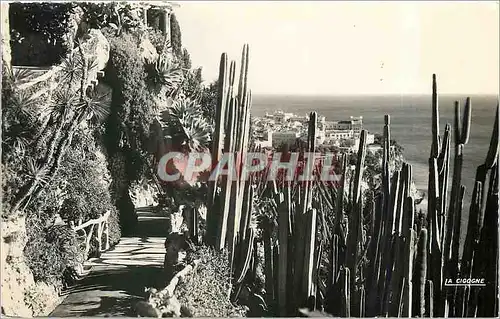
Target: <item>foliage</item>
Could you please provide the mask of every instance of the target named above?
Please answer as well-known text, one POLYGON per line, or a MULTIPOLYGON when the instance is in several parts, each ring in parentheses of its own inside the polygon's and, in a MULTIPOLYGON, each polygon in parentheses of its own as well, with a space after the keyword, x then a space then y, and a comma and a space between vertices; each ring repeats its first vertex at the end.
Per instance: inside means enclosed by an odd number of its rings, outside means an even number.
POLYGON ((4 190, 3 202, 9 206, 3 213, 18 211, 25 208, 39 196, 45 186, 55 175, 61 164, 63 158, 70 147, 74 135, 79 126, 90 119, 89 124, 96 123, 107 114, 106 105, 103 101, 101 96, 93 95, 89 97, 80 94, 80 85, 82 76, 96 67, 95 63, 87 63, 88 70, 82 69, 85 64, 76 56, 69 56, 62 64, 62 70, 57 79, 54 91, 49 90, 46 83, 43 87, 33 86, 27 89, 19 89, 19 84, 25 83, 29 76, 29 72, 18 72, 11 69, 4 69, 3 75, 2 100, 2 131, 4 138, 2 142, 2 161, 6 166, 9 179, 4 190))
POLYGON ((217 103, 217 98, 218 80, 214 81, 207 86, 204 86, 202 91, 200 105, 202 110, 203 116, 211 125, 214 125, 215 112, 217 103))
POLYGON ((136 227, 138 221, 134 205, 128 192, 128 186, 126 190, 118 199, 117 202, 117 208, 119 212, 119 216, 121 228, 124 235, 128 235, 132 234, 136 227))
POLYGON ((153 83, 160 86, 164 88, 166 92, 172 92, 172 90, 178 87, 183 80, 183 75, 181 70, 175 60, 171 59, 167 54, 163 53, 159 55, 159 56, 154 66, 154 71, 151 79, 153 83))
POLYGON ((107 153, 110 163, 109 167, 113 180, 111 191, 120 215, 122 230, 125 234, 130 233, 134 228, 137 222, 137 217, 128 190, 132 181, 140 180, 143 176, 149 172, 147 153, 150 126, 155 117, 156 103, 156 93, 151 87, 145 63, 138 46, 139 40, 136 35, 125 32, 118 36, 108 35, 111 48, 110 60, 106 74, 106 80, 113 88, 111 111, 106 123, 104 137, 107 153))
POLYGON ((27 65, 48 66, 60 62, 60 59, 67 53, 64 43, 64 36, 68 27, 69 16, 74 8, 74 4, 70 3, 52 3, 48 2, 38 3, 18 3, 10 3, 9 15, 11 31, 12 62, 16 65, 27 65))
POLYGON ((108 64, 107 81, 113 88, 112 102, 110 115, 107 120, 105 138, 108 155, 112 157, 117 151, 122 150, 126 156, 127 176, 129 180, 136 180, 144 170, 143 158, 149 132, 149 126, 154 116, 154 105, 152 93, 148 89, 146 82, 146 73, 144 63, 137 45, 138 39, 131 34, 125 33, 120 36, 109 38, 111 49, 111 56, 108 64))
POLYGON ((178 57, 181 57, 183 52, 182 49, 182 45, 181 32, 179 24, 175 14, 173 12, 170 16, 170 23, 171 41, 174 54, 178 57))
MULTIPOLYGON (((191 70, 186 70, 184 73, 184 80, 182 86, 183 94, 193 100, 200 102, 203 94, 202 77, 202 67, 191 70)), ((203 109, 201 105, 199 106, 203 109)))
POLYGON ((65 184, 64 188, 66 195, 61 208, 60 214, 63 219, 71 221, 75 221, 81 218, 85 221, 91 219, 97 218, 107 211, 112 209, 112 204, 109 190, 110 178, 105 157, 97 148, 92 137, 82 130, 74 140, 73 150, 66 155, 63 166, 58 176, 65 184))
POLYGON ((29 244, 25 253, 30 262, 30 266, 36 274, 37 280, 58 280, 63 278, 64 272, 68 267, 76 265, 73 261, 76 253, 75 249, 81 249, 80 245, 82 241, 73 241, 74 231, 70 230, 73 234, 68 236, 66 226, 62 225, 53 226, 56 212, 67 221, 76 221, 80 218, 84 221, 95 218, 107 211, 112 211, 108 221, 109 225, 110 245, 114 245, 119 241, 121 234, 118 216, 109 194, 109 176, 104 155, 100 152, 90 131, 88 129, 77 132, 71 148, 64 158, 60 168, 52 180, 44 188, 28 216, 28 224, 29 244), (35 252, 37 246, 42 247, 41 251, 50 250, 48 257, 41 256, 35 252), (52 258, 51 265, 47 265, 48 269, 42 267, 47 262, 46 258, 52 258), (69 246, 60 246, 63 240, 67 242, 69 246), (59 235, 64 236, 61 240, 57 239, 59 235), (47 274, 48 278, 42 275, 47 274), (31 243, 36 246, 31 247, 31 243))
POLYGON ((148 29, 147 34, 148 32, 148 37, 150 41, 156 49, 158 53, 160 53, 164 51, 166 39, 164 34, 160 31, 156 29, 148 29))
POLYGON ((31 230, 27 244, 24 251, 28 265, 33 273, 35 280, 54 284, 59 282, 63 277, 65 270, 69 267, 75 266, 79 263, 83 262, 83 254, 80 248, 80 244, 74 231, 66 225, 55 225, 45 230, 40 230, 35 225, 38 221, 32 218, 31 223, 27 228, 31 230))
POLYGON ((211 128, 202 116, 200 106, 194 101, 188 98, 181 98, 174 102, 173 106, 167 110, 168 115, 166 120, 162 122, 163 126, 169 130, 169 137, 171 137, 175 145, 176 145, 182 149, 193 151, 201 151, 207 148, 210 140, 210 134, 211 128))
MULTIPOLYGON (((2 104, 3 108, 2 117, 2 167, 5 173, 3 202, 4 206, 3 217, 9 217, 16 213, 27 215, 27 227, 28 243, 25 248, 25 255, 36 279, 52 283, 60 282, 69 268, 82 262, 80 242, 72 229, 63 224, 54 225, 55 217, 59 213, 70 220, 91 218, 113 208, 109 199, 106 162, 99 154, 94 138, 91 133, 94 129, 107 114, 107 97, 93 92, 82 92, 85 74, 94 70, 97 64, 88 57, 75 54, 66 58, 61 65, 62 69, 55 78, 55 89, 51 90, 46 83, 23 89, 18 85, 27 82, 31 75, 25 71, 15 71, 7 68, 3 70, 2 104)), ((115 221, 113 239, 115 243, 120 234, 119 227, 115 221)))
POLYGON ((79 4, 84 12, 83 21, 91 28, 101 29, 106 27, 110 27, 119 35, 124 31, 134 32, 137 31, 144 31, 146 27, 143 22, 143 4, 136 2, 116 2, 104 3, 87 2, 79 4))
POLYGON ((184 69, 191 69, 192 67, 192 63, 189 52, 188 51, 186 48, 183 48, 182 53, 181 57, 180 55, 181 63, 181 64, 184 69))
POLYGON ((109 237, 110 235, 109 242, 110 247, 112 247, 116 245, 119 241, 121 237, 120 217, 117 208, 114 206, 110 206, 110 210, 111 212, 109 218, 108 216, 109 237))
POLYGON ((353 147, 355 144, 354 140, 348 139, 344 139, 340 141, 340 147, 353 147))
POLYGON ((202 258, 196 270, 187 276, 185 281, 181 282, 176 289, 176 294, 180 303, 190 309, 193 317, 241 317, 245 315, 245 310, 241 307, 233 304, 229 301, 228 294, 230 287, 230 274, 229 263, 227 253, 217 252, 213 249, 202 246, 197 248, 193 253, 192 259, 202 258))
MULTIPOLYGON (((368 183, 369 188, 375 190, 380 186, 380 177, 382 173, 383 150, 378 150, 374 152, 368 151, 365 158, 365 168, 363 175, 364 180, 368 183)), ((403 147, 394 140, 391 140, 391 144, 390 155, 391 160, 389 164, 390 171, 400 170, 404 161, 403 152, 403 147)), ((353 159, 355 159, 357 155, 353 155, 353 159)))

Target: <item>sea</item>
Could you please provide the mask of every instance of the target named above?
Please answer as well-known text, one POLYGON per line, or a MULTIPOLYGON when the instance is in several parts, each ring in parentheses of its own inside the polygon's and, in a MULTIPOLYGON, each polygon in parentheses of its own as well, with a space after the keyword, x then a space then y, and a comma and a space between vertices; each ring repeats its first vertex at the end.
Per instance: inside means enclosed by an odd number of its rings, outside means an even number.
MULTIPOLYGON (((281 110, 299 115, 304 115, 314 111, 332 121, 349 119, 350 116, 363 117, 363 127, 370 133, 382 134, 384 125, 384 115, 390 115, 391 138, 403 146, 405 159, 413 167, 413 179, 417 188, 425 193, 427 189, 428 177, 428 161, 430 153, 432 137, 431 124, 432 113, 431 102, 431 95, 404 95, 370 96, 363 95, 353 96, 303 96, 281 95, 257 95, 252 97, 252 106, 251 115, 256 116, 264 116, 267 112, 272 113, 277 110, 281 110)), ((475 177, 476 167, 484 163, 488 150, 492 133, 498 100, 498 96, 470 96, 472 107, 470 138, 464 149, 464 161, 462 173, 462 181, 466 188, 464 208, 464 215, 465 219, 468 214, 475 177)), ((454 110, 454 101, 459 101, 463 113, 466 96, 452 95, 442 95, 438 98, 440 122, 440 136, 444 134, 445 126, 448 122, 452 127, 453 134, 454 110)), ((452 166, 454 141, 452 136, 451 145, 452 152, 450 161, 452 166)), ((463 225, 467 220, 462 220, 463 225)), ((452 170, 450 168, 450 179, 452 170)))

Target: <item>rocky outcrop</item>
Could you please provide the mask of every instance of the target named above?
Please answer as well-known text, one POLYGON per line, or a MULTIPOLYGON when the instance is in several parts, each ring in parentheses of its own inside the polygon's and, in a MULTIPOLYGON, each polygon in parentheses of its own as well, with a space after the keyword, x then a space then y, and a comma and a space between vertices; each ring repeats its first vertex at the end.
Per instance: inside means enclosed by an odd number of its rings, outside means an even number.
POLYGON ((2 64, 11 66, 11 53, 10 38, 9 15, 9 3, 5 2, 1 2, 0 18, 1 20, 1 30, 2 38, 1 42, 2 54, 2 64))
POLYGON ((144 59, 146 63, 155 63, 158 58, 158 53, 155 46, 152 43, 148 38, 144 38, 143 40, 142 38, 139 44, 139 49, 141 53, 141 55, 144 59))
POLYGON ((37 316, 46 316, 63 300, 58 295, 57 289, 53 286, 43 283, 36 283, 30 269, 26 263, 23 254, 27 239, 25 228, 25 221, 24 217, 20 217, 13 220, 2 220, 1 231, 2 229, 1 260, 2 269, 1 300, 2 314, 10 316, 30 317, 37 316))
POLYGON ((106 66, 109 59, 110 49, 110 45, 108 41, 101 31, 96 29, 90 29, 84 39, 85 40, 82 46, 85 53, 95 58, 97 65, 96 69, 103 70, 106 66))
POLYGON ((177 266, 180 264, 185 256, 185 251, 189 249, 188 237, 186 236, 187 228, 184 222, 183 213, 184 213, 185 205, 180 205, 177 210, 170 213, 169 222, 170 220, 169 233, 165 241, 166 255, 165 253, 164 266, 165 280, 166 282, 170 281, 176 271, 177 266))

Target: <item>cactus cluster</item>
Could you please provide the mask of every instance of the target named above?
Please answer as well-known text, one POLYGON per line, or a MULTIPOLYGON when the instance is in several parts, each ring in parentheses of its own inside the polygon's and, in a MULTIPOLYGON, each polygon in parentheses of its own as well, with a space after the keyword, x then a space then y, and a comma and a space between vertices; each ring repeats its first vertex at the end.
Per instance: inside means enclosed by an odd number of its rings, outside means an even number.
MULTIPOLYGON (((260 223, 264 255, 263 265, 265 280, 262 304, 276 316, 296 316, 305 306, 311 311, 326 312, 336 316, 392 316, 396 317, 467 316, 493 316, 498 314, 498 141, 499 130, 498 107, 489 151, 484 164, 478 167, 467 229, 461 229, 465 188, 462 184, 463 149, 469 140, 471 121, 471 99, 467 98, 463 117, 457 101, 453 131, 455 147, 452 177, 449 186, 452 128, 448 123, 442 139, 439 134, 439 111, 436 79, 434 75, 432 99, 432 138, 429 167, 427 224, 421 226, 416 221, 415 203, 411 191, 413 170, 410 164, 404 163, 400 170, 391 171, 390 116, 385 116, 381 186, 368 202, 362 185, 367 133, 362 130, 354 172, 350 171, 346 154, 341 156, 341 182, 335 187, 322 181, 298 183, 268 181, 257 175, 249 181, 232 181, 225 176, 209 185, 206 242, 219 249, 228 248, 233 275, 233 296, 237 297, 249 273, 254 279, 257 262, 257 231, 249 226, 257 202, 265 198, 271 202, 268 209, 273 211, 274 220, 260 223), (486 278, 486 287, 448 287, 445 280, 458 278, 486 278), (466 232, 462 258, 460 258, 460 234, 466 232), (320 275, 326 266, 329 278, 320 275), (326 219, 334 220, 330 226, 326 219)), ((211 159, 219 164, 222 151, 239 154, 237 171, 242 168, 240 160, 248 149, 249 124, 251 97, 247 86, 248 48, 245 44, 237 94, 235 86, 235 61, 229 67, 226 53, 221 56, 218 103, 211 159)), ((309 117, 307 152, 316 151, 317 114, 313 112, 309 117)))
MULTIPOLYGON (((208 186, 207 215, 207 228, 205 241, 220 250, 228 247, 231 270, 237 272, 234 277, 236 283, 240 283, 248 270, 252 256, 254 232, 248 226, 253 200, 253 191, 250 183, 242 179, 236 180, 225 175, 221 175, 220 182, 210 181, 208 186), (242 248, 236 252, 237 246, 242 248)), ((243 165, 242 161, 248 149, 250 122, 251 93, 247 85, 248 62, 249 46, 245 45, 242 52, 241 69, 239 76, 239 83, 236 87, 236 62, 232 60, 228 67, 228 58, 226 52, 221 56, 218 86, 218 98, 215 118, 216 122, 212 148, 212 160, 217 164, 216 171, 222 170, 221 160, 222 154, 236 154, 236 158, 228 159, 236 163, 235 172, 241 172, 243 165)))

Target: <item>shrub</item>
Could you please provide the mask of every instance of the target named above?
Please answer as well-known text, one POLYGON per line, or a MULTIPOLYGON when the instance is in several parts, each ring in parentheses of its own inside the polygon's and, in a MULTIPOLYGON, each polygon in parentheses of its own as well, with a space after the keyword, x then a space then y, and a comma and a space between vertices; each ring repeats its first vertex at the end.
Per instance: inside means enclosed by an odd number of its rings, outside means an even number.
POLYGON ((133 35, 129 33, 125 33, 118 37, 112 37, 108 38, 110 45, 110 63, 108 63, 108 69, 106 81, 110 84, 113 90, 111 112, 106 127, 106 137, 107 147, 110 151, 111 156, 122 146, 132 153, 139 152, 143 149, 143 145, 147 140, 149 130, 149 126, 155 115, 153 100, 153 95, 149 92, 146 81, 147 75, 143 59, 138 44, 138 39, 133 35))
POLYGON ((110 43, 110 58, 106 75, 106 80, 113 89, 113 93, 110 114, 106 122, 105 141, 113 182, 112 188, 113 198, 120 213, 120 219, 123 232, 128 234, 135 227, 137 219, 128 191, 131 182, 139 180, 144 176, 147 166, 147 144, 149 137, 149 127, 155 115, 154 108, 154 95, 148 88, 145 64, 138 46, 139 40, 136 35, 129 33, 124 33, 119 36, 114 36, 108 33, 107 37, 110 43))
POLYGON ((75 148, 65 156, 63 167, 58 177, 66 183, 65 187, 66 197, 63 202, 60 214, 63 219, 75 221, 81 218, 85 221, 96 218, 113 208, 109 192, 110 178, 105 157, 100 152, 91 135, 88 132, 82 131, 76 137, 74 143, 75 148))
POLYGON ((193 254, 189 259, 202 259, 196 270, 186 277, 184 281, 177 286, 176 294, 181 304, 187 307, 194 317, 241 317, 245 315, 245 310, 240 306, 231 304, 228 295, 230 287, 230 277, 229 262, 227 253, 219 253, 211 248, 203 247, 197 247, 193 254))
POLYGON ((117 207, 120 213, 119 218, 122 231, 124 235, 131 235, 136 228, 138 221, 137 215, 135 211, 135 208, 129 194, 128 190, 123 193, 121 197, 117 203, 117 207))
POLYGON ((119 216, 117 209, 114 207, 112 207, 110 215, 108 219, 109 234, 109 236, 110 234, 109 243, 111 247, 117 244, 119 241, 121 237, 121 232, 119 216))
POLYGON ((62 280, 64 273, 67 268, 75 266, 79 263, 83 262, 83 253, 80 247, 80 243, 74 231, 69 227, 65 225, 55 225, 43 231, 32 233, 28 241, 24 251, 28 265, 33 273, 35 280, 53 284, 57 284, 62 280))
MULTIPOLYGON (((45 186, 40 195, 31 206, 28 216, 27 230, 29 239, 25 252, 37 280, 54 281, 61 279, 68 266, 73 264, 75 251, 81 251, 83 246, 81 240, 76 240, 76 234, 68 227, 64 225, 54 225, 54 218, 57 212, 67 221, 87 220, 96 218, 107 211, 112 211, 109 221, 110 245, 114 245, 119 241, 121 234, 118 216, 109 194, 110 178, 105 157, 100 151, 90 129, 86 128, 79 131, 75 134, 71 148, 64 157, 58 172, 50 182, 45 186), (64 244, 63 238, 68 238, 64 244)), ((95 237, 92 241, 91 255, 96 253, 98 245, 95 237)))

